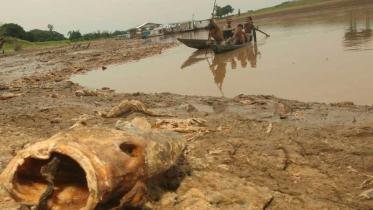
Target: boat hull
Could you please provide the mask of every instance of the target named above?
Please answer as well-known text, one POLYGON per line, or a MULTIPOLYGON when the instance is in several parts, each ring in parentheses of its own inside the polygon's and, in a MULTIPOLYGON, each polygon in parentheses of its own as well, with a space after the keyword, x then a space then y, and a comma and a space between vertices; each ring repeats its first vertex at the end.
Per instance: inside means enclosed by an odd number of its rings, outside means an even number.
POLYGON ((231 51, 244 47, 250 46, 251 44, 251 42, 248 43, 247 43, 240 45, 221 45, 215 44, 211 45, 211 47, 214 52, 214 53, 218 54, 227 52, 231 51))
POLYGON ((178 41, 179 41, 185 45, 191 48, 198 49, 205 49, 210 48, 210 44, 209 44, 208 40, 198 39, 178 39, 178 41))

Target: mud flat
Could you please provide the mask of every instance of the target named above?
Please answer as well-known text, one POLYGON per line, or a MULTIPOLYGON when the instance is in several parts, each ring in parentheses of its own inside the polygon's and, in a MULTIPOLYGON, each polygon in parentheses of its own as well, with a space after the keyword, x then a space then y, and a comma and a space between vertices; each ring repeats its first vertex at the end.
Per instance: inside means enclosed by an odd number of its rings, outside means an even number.
MULTIPOLYGON (((204 120, 200 127, 184 134, 187 144, 183 161, 161 179, 149 184, 149 195, 153 202, 148 204, 148 208, 170 210, 178 209, 219 210, 256 209, 367 209, 373 209, 373 105, 359 106, 351 102, 329 103, 307 103, 268 96, 239 95, 232 98, 200 96, 187 96, 168 93, 149 94, 135 93, 117 93, 105 87, 98 90, 88 90, 67 80, 71 75, 111 64, 136 60, 159 53, 175 44, 154 44, 146 45, 139 41, 104 40, 91 43, 91 46, 70 46, 33 51, 27 51, 0 59, 1 78, 0 95, 0 170, 2 171, 17 151, 31 144, 48 138, 78 123, 94 127, 115 128, 119 121, 130 121, 137 117, 145 117, 153 127, 159 126, 159 122, 197 118, 204 120), (141 101, 150 109, 163 115, 157 116, 149 116, 137 113, 111 118, 105 118, 100 115, 118 104, 124 99, 141 101)), ((0 191, 0 209, 10 210, 20 208, 4 191, 0 191)))
MULTIPOLYGON (((2 145, 0 153, 0 167, 2 171, 16 151, 27 145, 47 138, 73 125, 79 121, 84 121, 87 126, 97 126, 113 128, 118 120, 130 120, 136 117, 145 117, 154 125, 156 121, 166 117, 152 117, 136 114, 109 119, 100 117, 97 113, 105 111, 118 104, 124 99, 134 99, 144 102, 149 108, 158 112, 174 116, 178 119, 201 118, 207 122, 203 132, 189 133, 186 137, 188 141, 184 164, 179 165, 179 174, 168 174, 167 182, 160 185, 157 191, 162 193, 151 194, 154 200, 153 209, 264 209, 345 209, 371 209, 373 205, 371 198, 359 195, 373 187, 372 173, 373 163, 373 106, 356 106, 349 102, 333 104, 309 103, 279 99, 272 96, 249 96, 241 95, 231 99, 214 97, 199 97, 175 95, 166 93, 160 94, 117 94, 106 90, 98 91, 96 96, 76 96, 81 87, 68 81, 64 81, 38 87, 25 87, 13 88, 3 91, 22 94, 0 102, 0 141, 2 145)), ((17 206, 4 192, 0 198, 1 209, 15 209, 17 206)))
POLYGON ((176 45, 173 43, 149 43, 145 44, 143 40, 121 40, 109 39, 99 41, 87 42, 72 44, 61 47, 54 47, 43 49, 29 49, 13 55, 0 57, 0 71, 1 83, 8 83, 12 81, 13 84, 17 83, 21 84, 25 82, 31 84, 40 81, 60 81, 68 79, 72 74, 81 73, 96 68, 101 68, 105 69, 105 65, 134 61, 156 54, 160 54, 163 50, 176 45))

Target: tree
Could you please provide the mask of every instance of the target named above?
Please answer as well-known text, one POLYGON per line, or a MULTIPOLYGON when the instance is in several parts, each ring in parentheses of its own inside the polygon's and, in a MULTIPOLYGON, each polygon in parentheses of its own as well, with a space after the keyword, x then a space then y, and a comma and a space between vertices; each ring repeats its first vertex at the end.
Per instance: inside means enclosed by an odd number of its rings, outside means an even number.
POLYGON ((117 30, 113 32, 112 35, 113 36, 117 36, 127 34, 127 32, 125 31, 121 31, 117 30))
POLYGON ((238 16, 241 16, 241 10, 239 8, 238 12, 238 16))
POLYGON ((227 5, 223 7, 217 6, 216 5, 215 12, 216 10, 215 15, 220 18, 221 18, 225 16, 234 12, 234 8, 230 5, 227 5))
POLYGON ((79 30, 76 31, 72 30, 74 31, 69 31, 68 33, 69 39, 74 41, 77 40, 81 39, 82 37, 82 36, 79 30))
MULTIPOLYGON (((111 33, 107 31, 98 31, 96 32, 88 33, 83 35, 83 40, 92 40, 96 39, 109 38, 114 36, 114 33, 111 33)), ((117 33, 121 33, 119 32, 117 31, 117 33)))
POLYGON ((56 41, 63 40, 65 39, 64 35, 54 31, 50 31, 35 29, 28 32, 27 33, 26 40, 33 42, 37 42, 52 41, 56 41))
POLYGON ((48 24, 47 27, 51 33, 54 29, 54 26, 50 24, 48 24))
POLYGON ((7 23, 9 24, 3 24, 0 28, 0 36, 7 36, 16 38, 23 39, 26 37, 26 33, 24 29, 20 26, 17 24, 11 23, 7 23))

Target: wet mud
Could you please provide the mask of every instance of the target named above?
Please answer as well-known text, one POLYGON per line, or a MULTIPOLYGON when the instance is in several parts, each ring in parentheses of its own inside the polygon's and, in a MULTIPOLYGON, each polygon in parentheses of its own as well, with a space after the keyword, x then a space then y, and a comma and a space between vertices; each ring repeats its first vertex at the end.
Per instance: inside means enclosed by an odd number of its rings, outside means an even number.
MULTIPOLYGON (((184 134, 188 142, 184 162, 178 165, 178 173, 170 173, 166 183, 155 186, 155 192, 162 191, 161 195, 154 193, 152 209, 262 209, 266 206, 271 209, 371 209, 373 202, 358 195, 372 188, 373 149, 371 142, 373 138, 373 106, 357 106, 352 103, 325 104, 321 103, 306 103, 281 99, 270 96, 250 96, 242 95, 232 98, 186 96, 169 94, 117 94, 110 92, 101 92, 99 96, 76 96, 75 92, 82 87, 70 82, 59 82, 48 88, 37 87, 12 90, 25 95, 3 101, 0 105, 1 110, 0 119, 0 141, 2 142, 0 166, 2 170, 16 152, 28 145, 45 139, 82 121, 88 127, 93 126, 115 128, 118 120, 130 120, 138 116, 145 117, 154 127, 159 120, 166 120, 171 117, 154 117, 141 113, 134 113, 113 118, 103 118, 97 113, 109 111, 124 99, 141 101, 148 107, 158 113, 167 113, 177 119, 202 118, 206 121, 206 130, 184 134), (178 183, 171 183, 181 177, 178 183)), ((3 191, 1 198, 2 209, 14 209, 18 206, 3 191)))
POLYGON ((24 84, 31 84, 35 82, 58 81, 66 80, 73 74, 86 72, 95 68, 106 69, 106 65, 112 64, 123 63, 131 61, 137 61, 142 58, 148 57, 157 54, 161 54, 163 50, 175 46, 176 42, 165 42, 161 43, 155 42, 146 42, 142 40, 122 40, 111 39, 105 40, 72 44, 56 48, 50 48, 35 50, 26 50, 20 53, 13 55, 9 55, 0 57, 0 71, 1 83, 24 84))
MULTIPOLYGON (((56 134, 69 128, 77 123, 83 124, 87 127, 118 128, 123 121, 130 121, 137 117, 144 117, 154 127, 169 129, 169 123, 189 123, 191 119, 197 119, 191 132, 181 133, 187 142, 183 158, 167 172, 146 183, 151 200, 144 209, 160 209, 164 210, 183 209, 198 210, 281 209, 344 209, 369 210, 373 208, 372 192, 373 184, 373 105, 356 105, 352 102, 318 103, 303 102, 264 95, 238 95, 234 97, 192 96, 164 93, 149 94, 141 93, 118 93, 105 86, 94 91, 67 80, 70 76, 81 71, 87 71, 114 63, 140 59, 155 54, 174 45, 164 43, 148 45, 138 41, 118 44, 117 40, 92 42, 90 49, 72 50, 72 46, 38 51, 28 51, 14 55, 0 58, 1 79, 0 94, 0 159, 0 171, 4 170, 6 166, 19 150, 37 142, 45 140, 56 134), (99 113, 109 113, 125 100, 137 100, 156 114, 150 115, 143 112, 133 112, 105 117, 99 113)), ((19 209, 20 205, 14 202, 2 188, 0 192, 0 209, 9 210, 19 209)))

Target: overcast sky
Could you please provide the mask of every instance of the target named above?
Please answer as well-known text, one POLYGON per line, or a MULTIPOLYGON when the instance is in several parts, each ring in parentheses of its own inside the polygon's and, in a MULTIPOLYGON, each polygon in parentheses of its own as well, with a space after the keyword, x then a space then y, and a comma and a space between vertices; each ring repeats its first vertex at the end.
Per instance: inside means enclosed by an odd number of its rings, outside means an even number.
MULTIPOLYGON (((36 28, 47 29, 47 24, 54 24, 55 30, 66 34, 70 30, 79 30, 85 33, 100 30, 124 30, 137 25, 147 22, 151 22, 164 23, 191 20, 194 13, 197 20, 208 18, 212 11, 213 0, 0 0, 0 23, 7 23, 12 22, 20 24, 27 30, 36 28)), ((219 5, 231 4, 236 10, 246 11, 265 7, 281 3, 285 0, 217 0, 219 5)))

